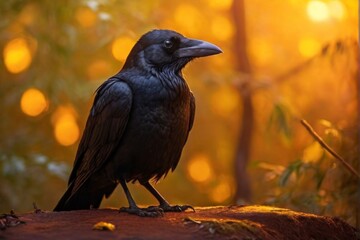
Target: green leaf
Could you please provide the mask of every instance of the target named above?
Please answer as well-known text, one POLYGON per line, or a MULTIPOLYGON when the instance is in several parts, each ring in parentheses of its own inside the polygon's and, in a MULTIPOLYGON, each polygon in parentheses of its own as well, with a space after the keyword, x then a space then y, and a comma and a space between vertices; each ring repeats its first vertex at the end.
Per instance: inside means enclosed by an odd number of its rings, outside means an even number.
POLYGON ((279 185, 283 187, 284 186, 285 186, 288 181, 289 177, 290 179, 291 174, 295 172, 296 176, 300 175, 299 174, 300 168, 302 167, 303 163, 301 160, 296 160, 296 161, 290 164, 283 172, 280 176, 279 179, 279 185))
POLYGON ((274 125, 275 129, 281 133, 282 133, 286 140, 290 140, 292 136, 292 131, 289 125, 289 115, 290 115, 289 111, 286 106, 280 103, 275 103, 271 114, 268 121, 267 126, 269 128, 274 125))

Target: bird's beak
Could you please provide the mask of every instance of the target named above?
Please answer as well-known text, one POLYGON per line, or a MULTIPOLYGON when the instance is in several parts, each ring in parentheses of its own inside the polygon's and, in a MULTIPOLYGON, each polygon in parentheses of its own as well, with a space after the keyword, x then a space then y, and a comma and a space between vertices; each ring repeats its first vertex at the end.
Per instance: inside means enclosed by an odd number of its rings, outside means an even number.
POLYGON ((188 57, 201 57, 213 55, 217 54, 222 53, 221 49, 215 45, 205 41, 193 39, 187 39, 182 45, 175 53, 175 56, 179 58, 188 57))

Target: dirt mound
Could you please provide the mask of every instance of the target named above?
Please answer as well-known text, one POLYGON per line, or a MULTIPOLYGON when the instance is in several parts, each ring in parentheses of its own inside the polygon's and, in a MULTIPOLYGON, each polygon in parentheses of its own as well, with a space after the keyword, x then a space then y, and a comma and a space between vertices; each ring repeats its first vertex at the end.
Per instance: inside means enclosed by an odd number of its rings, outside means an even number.
POLYGON ((163 217, 153 218, 143 218, 125 213, 120 213, 115 209, 88 210, 65 212, 42 212, 21 214, 17 215, 21 221, 25 222, 13 227, 8 227, 0 233, 0 239, 118 239, 245 239, 260 239, 279 240, 283 239, 302 240, 314 239, 319 240, 343 239, 345 240, 360 239, 360 232, 340 219, 292 211, 287 209, 262 206, 235 206, 231 207, 197 207, 196 212, 174 213, 165 213, 163 217), (95 225, 99 230, 93 230, 95 225))

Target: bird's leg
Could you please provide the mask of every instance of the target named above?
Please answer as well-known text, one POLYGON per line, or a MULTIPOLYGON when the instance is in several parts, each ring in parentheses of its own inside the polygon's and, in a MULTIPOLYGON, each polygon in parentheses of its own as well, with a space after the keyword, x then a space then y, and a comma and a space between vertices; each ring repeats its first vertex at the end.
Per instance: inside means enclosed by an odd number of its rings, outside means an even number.
MULTIPOLYGON (((147 181, 148 182, 141 182, 141 185, 143 185, 158 201, 160 205, 158 206, 165 212, 183 212, 189 209, 193 210, 195 213, 195 209, 192 206, 188 205, 175 205, 171 206, 165 199, 166 198, 162 197, 160 193, 147 181)), ((158 207, 149 207, 149 209, 155 209, 158 207)))
POLYGON ((156 217, 161 216, 163 215, 163 211, 154 209, 153 211, 150 211, 150 209, 142 209, 138 207, 133 199, 129 190, 124 179, 121 179, 120 182, 128 201, 129 205, 129 207, 121 207, 119 210, 119 212, 126 212, 130 214, 134 214, 143 217, 156 217))

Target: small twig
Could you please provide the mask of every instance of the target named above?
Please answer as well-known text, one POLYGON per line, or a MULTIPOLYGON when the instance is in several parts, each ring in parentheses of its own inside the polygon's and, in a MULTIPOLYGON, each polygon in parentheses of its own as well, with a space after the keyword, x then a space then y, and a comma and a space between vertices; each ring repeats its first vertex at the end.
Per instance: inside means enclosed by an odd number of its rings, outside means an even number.
POLYGON ((325 142, 314 130, 311 126, 306 120, 302 119, 301 122, 301 123, 307 130, 315 139, 320 145, 334 157, 342 163, 349 171, 360 179, 360 175, 352 166, 347 163, 345 159, 344 159, 338 154, 329 146, 328 146, 325 142))
POLYGON ((35 202, 33 202, 34 212, 35 213, 42 213, 43 211, 39 208, 37 206, 35 202))

